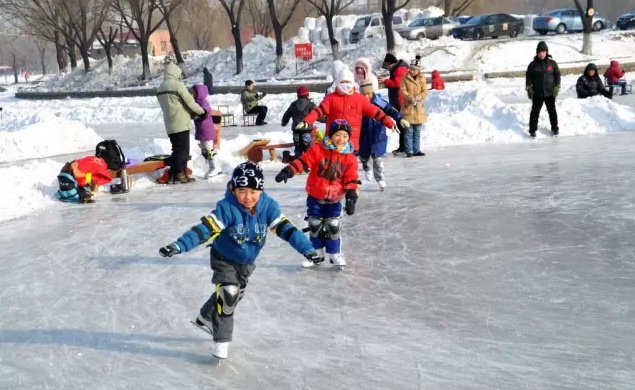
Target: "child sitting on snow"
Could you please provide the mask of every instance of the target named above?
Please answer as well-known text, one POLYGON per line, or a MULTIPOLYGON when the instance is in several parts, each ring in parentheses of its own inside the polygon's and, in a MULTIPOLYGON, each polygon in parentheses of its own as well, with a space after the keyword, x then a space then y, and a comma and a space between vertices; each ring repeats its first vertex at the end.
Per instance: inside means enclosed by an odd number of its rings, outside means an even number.
POLYGON ((440 71, 434 70, 432 73, 432 83, 431 89, 434 90, 445 90, 445 87, 444 80, 441 76, 439 72, 440 71))
POLYGON ((210 262, 213 273, 212 282, 215 286, 215 292, 201 308, 195 324, 212 335, 214 339, 213 355, 221 359, 227 358, 228 345, 232 338, 234 323, 233 314, 238 302, 243 298, 249 278, 255 268, 254 263, 266 241, 267 227, 312 262, 317 260, 318 255, 305 235, 294 226, 292 222, 281 213, 278 203, 264 192, 264 175, 260 166, 249 161, 236 167, 228 184, 225 198, 219 201, 211 214, 200 219, 203 222, 190 229, 175 242, 159 249, 161 256, 168 257, 189 251, 200 245, 210 242, 211 252, 210 262))
POLYGON ((312 130, 308 129, 296 130, 296 126, 317 106, 309 98, 309 89, 305 86, 299 86, 297 89, 297 95, 298 99, 291 104, 284 114, 281 123, 283 127, 288 125, 289 120, 292 120, 293 141, 295 148, 294 152, 296 160, 298 158, 310 148, 313 142, 312 130))
POLYGON ((57 193, 58 198, 64 202, 93 203, 95 202, 94 192, 97 191, 98 186, 107 184, 111 182, 112 178, 105 161, 101 158, 93 156, 89 156, 66 163, 58 176, 59 189, 57 193))
POLYGON ((309 268, 323 262, 328 254, 331 263, 341 267, 345 265, 345 261, 341 255, 341 226, 342 206, 341 202, 345 197, 346 201, 345 211, 349 215, 353 215, 358 197, 357 191, 359 183, 357 168, 357 160, 353 153, 353 146, 350 141, 351 127, 347 121, 342 119, 332 121, 328 135, 321 144, 315 144, 303 155, 286 166, 275 178, 276 182, 285 182, 296 174, 310 172, 306 183, 307 199, 307 214, 311 241, 315 249, 321 250, 322 256, 316 259, 310 258, 303 262, 303 267, 309 268))
MULTIPOLYGON (((374 177, 382 191, 386 186, 384 174, 384 163, 382 157, 386 153, 388 138, 386 131, 386 127, 380 122, 371 117, 364 116, 362 120, 359 154, 366 176, 366 180, 370 181, 374 177), (373 172, 371 172, 369 161, 372 156, 373 162, 373 172)), ((405 131, 410 125, 401 114, 379 95, 375 93, 375 88, 373 80, 364 80, 360 86, 360 93, 368 98, 371 102, 394 120, 398 125, 401 131, 405 131)), ((398 132, 400 130, 392 129, 398 132)))
MULTIPOLYGON (((215 164, 214 159, 220 147, 220 134, 215 125, 211 116, 206 116, 201 121, 199 116, 194 119, 196 131, 195 132, 195 138, 198 142, 203 156, 208 163, 209 169, 205 175, 205 179, 222 173, 220 167, 215 164)), ((204 85, 195 85, 191 91, 195 100, 206 112, 211 112, 211 108, 207 100, 208 92, 208 87, 204 85)))

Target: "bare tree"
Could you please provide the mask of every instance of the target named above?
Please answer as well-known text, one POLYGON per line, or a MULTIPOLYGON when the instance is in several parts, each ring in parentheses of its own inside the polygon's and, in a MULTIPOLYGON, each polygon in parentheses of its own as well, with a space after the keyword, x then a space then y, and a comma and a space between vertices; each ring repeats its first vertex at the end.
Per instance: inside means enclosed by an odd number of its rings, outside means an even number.
POLYGON ((593 31, 593 14, 594 16, 593 0, 587 0, 587 8, 586 12, 582 7, 579 0, 574 0, 575 5, 579 12, 581 19, 582 17, 583 31, 583 42, 582 53, 588 55, 592 55, 592 37, 591 35, 593 31))
POLYGON ((437 2, 437 6, 441 6, 443 4, 444 11, 446 16, 450 17, 451 16, 459 16, 476 1, 474 0, 459 0, 455 2, 455 0, 440 0, 437 2))
POLYGON ((213 41, 215 41, 214 27, 219 16, 218 10, 211 6, 209 0, 188 0, 178 12, 178 17, 183 21, 182 28, 196 50, 209 50, 213 48, 213 41))
POLYGON ((229 18, 232 27, 231 28, 232 36, 234 37, 236 53, 236 74, 241 74, 243 67, 243 50, 240 32, 240 23, 245 3, 245 0, 219 0, 222 6, 225 10, 229 18))
POLYGON ((409 4, 411 0, 404 0, 399 5, 397 0, 382 0, 382 14, 384 22, 386 36, 387 52, 393 53, 395 48, 395 43, 393 27, 393 17, 395 12, 405 7, 409 4))
POLYGON ((150 0, 113 0, 113 7, 121 16, 123 21, 140 45, 143 69, 141 79, 146 81, 150 75, 150 68, 148 48, 150 36, 156 31, 163 22, 163 17, 160 17, 153 21, 153 17, 157 9, 155 4, 150 0))
POLYGON ((151 0, 154 5, 163 17, 169 32, 171 44, 178 64, 184 63, 183 57, 182 57, 177 37, 178 26, 176 26, 172 17, 178 9, 182 7, 185 3, 185 0, 151 0))
POLYGON ((282 71, 283 67, 282 63, 283 47, 283 41, 282 34, 283 30, 287 25, 291 19, 301 0, 277 0, 278 6, 277 8, 274 0, 267 0, 267 3, 272 26, 273 27, 276 41, 276 73, 282 71))
POLYGON ((269 36, 273 28, 272 24, 272 20, 268 11, 268 1, 262 0, 251 0, 246 3, 246 11, 250 18, 251 24, 254 29, 255 34, 265 36, 269 36))
POLYGON ((97 38, 100 44, 103 48, 107 58, 108 68, 109 75, 112 74, 113 67, 112 52, 113 47, 118 35, 119 29, 110 25, 108 28, 108 33, 106 34, 102 25, 98 31, 97 38))
POLYGON ((38 52, 41 65, 42 73, 43 76, 47 73, 46 64, 46 53, 48 48, 49 42, 46 41, 41 39, 35 38, 33 38, 33 41, 36 47, 38 52))
POLYGON ((325 17, 334 61, 340 59, 339 50, 339 43, 335 38, 333 23, 334 17, 339 14, 345 9, 355 2, 355 0, 306 0, 316 8, 319 14, 325 17))

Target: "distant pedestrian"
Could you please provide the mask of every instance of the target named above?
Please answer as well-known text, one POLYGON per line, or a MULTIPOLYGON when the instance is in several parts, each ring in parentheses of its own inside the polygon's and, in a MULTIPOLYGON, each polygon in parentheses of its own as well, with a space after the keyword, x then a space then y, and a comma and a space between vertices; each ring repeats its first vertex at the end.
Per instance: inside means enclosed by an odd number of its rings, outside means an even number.
POLYGON ((535 134, 537 130, 539 116, 543 105, 546 105, 549 115, 552 134, 559 135, 558 120, 555 104, 555 100, 559 94, 561 82, 561 75, 557 64, 552 58, 548 51, 548 45, 542 40, 537 46, 535 59, 530 63, 526 72, 526 89, 528 97, 532 102, 529 127, 529 134, 531 138, 535 138, 535 134))
POLYGON ((204 77, 204 85, 207 87, 208 91, 208 95, 212 95, 213 85, 213 76, 212 74, 207 67, 204 67, 203 71, 204 77))

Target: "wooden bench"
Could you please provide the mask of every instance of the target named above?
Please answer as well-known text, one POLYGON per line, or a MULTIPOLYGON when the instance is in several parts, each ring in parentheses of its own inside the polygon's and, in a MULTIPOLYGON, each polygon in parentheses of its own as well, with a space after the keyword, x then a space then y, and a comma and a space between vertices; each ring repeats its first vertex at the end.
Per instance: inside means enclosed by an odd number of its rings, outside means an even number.
POLYGON ((261 162, 263 159, 264 151, 268 150, 270 155, 271 161, 278 161, 276 153, 276 149, 284 149, 293 147, 295 145, 292 143, 285 143, 283 144, 269 144, 261 146, 256 146, 251 149, 247 156, 249 161, 256 162, 261 162))
MULTIPOLYGON (((134 165, 125 168, 128 178, 128 188, 131 189, 133 184, 133 175, 143 173, 150 173, 168 167, 166 160, 157 160, 155 161, 144 161, 134 165)), ((119 178, 122 170, 115 171, 109 170, 111 177, 115 178, 119 178)), ((189 156, 188 161, 191 161, 191 156, 189 156)))

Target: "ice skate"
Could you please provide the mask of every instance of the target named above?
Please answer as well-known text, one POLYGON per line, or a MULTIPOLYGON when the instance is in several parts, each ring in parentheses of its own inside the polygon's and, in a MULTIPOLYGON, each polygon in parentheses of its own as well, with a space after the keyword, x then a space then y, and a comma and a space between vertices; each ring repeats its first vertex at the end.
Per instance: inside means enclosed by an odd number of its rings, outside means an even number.
POLYGON ((223 173, 221 169, 218 167, 212 167, 214 168, 210 168, 206 173, 204 177, 207 179, 217 176, 223 173))
POLYGON ((226 359, 228 355, 228 350, 229 342, 216 342, 215 341, 214 346, 211 354, 219 359, 226 359))
POLYGON ((337 267, 342 268, 346 265, 346 263, 344 259, 341 255, 341 253, 337 253, 339 254, 328 254, 328 255, 330 259, 330 263, 337 267))
POLYGON ((373 172, 369 170, 367 171, 365 171, 365 175, 366 181, 372 181, 373 179, 373 172))
POLYGON ((318 254, 320 255, 320 259, 319 260, 315 262, 311 262, 310 260, 306 259, 303 261, 302 266, 304 268, 312 268, 320 264, 324 261, 326 256, 324 247, 321 249, 317 250, 318 254))
POLYGON ((200 315, 198 315, 197 319, 194 321, 190 321, 191 323, 200 329, 212 336, 213 336, 213 327, 211 321, 207 320, 207 319, 200 315))
POLYGON ((378 183, 380 190, 381 191, 383 192, 387 186, 386 182, 383 180, 379 181, 378 183))

